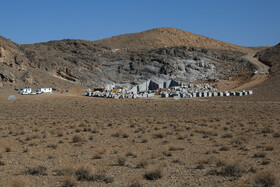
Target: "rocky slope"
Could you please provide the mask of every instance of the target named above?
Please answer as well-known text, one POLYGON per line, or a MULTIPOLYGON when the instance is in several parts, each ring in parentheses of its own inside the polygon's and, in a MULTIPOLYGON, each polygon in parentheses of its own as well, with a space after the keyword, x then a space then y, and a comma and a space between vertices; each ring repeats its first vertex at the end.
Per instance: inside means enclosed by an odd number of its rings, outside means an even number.
POLYGON ((164 28, 159 28, 139 33, 118 36, 97 41, 71 40, 52 41, 48 42, 25 45, 19 45, 2 37, 0 39, 0 83, 11 87, 28 85, 31 86, 66 87, 103 86, 108 83, 116 83, 128 86, 139 83, 155 76, 167 76, 172 78, 181 82, 187 82, 199 80, 208 81, 238 77, 248 77, 255 68, 248 61, 243 58, 244 54, 254 51, 253 49, 237 46, 176 29, 164 28))
POLYGON ((271 67, 270 71, 273 76, 277 76, 279 75, 280 65, 280 43, 274 46, 275 47, 268 48, 257 53, 256 56, 260 61, 271 67))
POLYGON ((264 50, 257 53, 256 56, 259 60, 260 61, 269 66, 270 66, 270 77, 264 84, 260 85, 256 88, 258 92, 262 93, 263 99, 267 99, 268 98, 279 101, 280 97, 280 84, 279 86, 280 78, 280 73, 279 75, 280 69, 280 43, 270 48, 264 50))
POLYGON ((178 29, 172 28, 157 28, 137 33, 127 34, 111 37, 113 38, 108 38, 93 42, 102 45, 109 47, 119 49, 138 49, 136 50, 143 49, 153 49, 166 47, 183 46, 187 46, 200 47, 208 49, 219 49, 235 51, 239 51, 247 53, 255 53, 258 49, 243 47, 220 41, 196 34, 178 29))

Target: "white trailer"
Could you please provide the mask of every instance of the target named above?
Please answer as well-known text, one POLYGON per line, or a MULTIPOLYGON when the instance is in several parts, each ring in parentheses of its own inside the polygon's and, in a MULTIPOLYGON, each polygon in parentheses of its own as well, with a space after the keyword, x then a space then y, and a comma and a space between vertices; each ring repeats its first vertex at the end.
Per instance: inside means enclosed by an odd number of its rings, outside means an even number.
POLYGON ((20 89, 20 94, 22 95, 26 95, 31 94, 32 91, 31 88, 22 88, 24 89, 20 89))
POLYGON ((52 93, 52 88, 40 88, 36 91, 39 93, 52 93))

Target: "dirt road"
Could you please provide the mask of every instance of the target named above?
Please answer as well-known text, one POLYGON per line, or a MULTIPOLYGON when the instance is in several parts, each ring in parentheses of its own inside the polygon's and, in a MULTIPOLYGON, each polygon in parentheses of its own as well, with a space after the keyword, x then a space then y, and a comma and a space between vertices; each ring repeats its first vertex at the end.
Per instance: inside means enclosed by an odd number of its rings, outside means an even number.
POLYGON ((235 90, 240 90, 247 89, 262 83, 268 78, 269 72, 269 67, 262 63, 252 56, 252 55, 249 54, 244 57, 257 67, 256 74, 252 77, 250 81, 234 89, 235 90))

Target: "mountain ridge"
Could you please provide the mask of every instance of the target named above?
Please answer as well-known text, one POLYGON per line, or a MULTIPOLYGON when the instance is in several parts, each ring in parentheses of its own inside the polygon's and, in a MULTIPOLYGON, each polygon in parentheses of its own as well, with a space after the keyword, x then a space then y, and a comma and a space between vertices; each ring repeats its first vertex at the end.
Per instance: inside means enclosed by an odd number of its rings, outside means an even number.
POLYGON ((0 81, 9 83, 10 86, 21 85, 44 85, 50 87, 57 87, 61 85, 76 86, 98 86, 114 82, 128 84, 133 83, 135 84, 146 80, 154 76, 162 74, 178 80, 187 82, 197 79, 227 79, 231 77, 248 77, 254 69, 247 60, 241 57, 247 53, 253 53, 254 49, 234 45, 191 33, 186 31, 170 28, 156 28, 138 33, 126 34, 95 41, 72 39, 57 40, 46 42, 20 45, 2 37, 0 40, 1 49, 0 60, 0 81))

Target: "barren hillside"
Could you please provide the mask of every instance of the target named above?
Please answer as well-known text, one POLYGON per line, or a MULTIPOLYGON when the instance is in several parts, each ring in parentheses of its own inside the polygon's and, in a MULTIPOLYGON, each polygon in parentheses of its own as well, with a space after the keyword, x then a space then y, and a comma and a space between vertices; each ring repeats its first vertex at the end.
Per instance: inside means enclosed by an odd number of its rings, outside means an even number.
POLYGON ((243 47, 220 41, 196 34, 178 29, 172 28, 156 28, 138 33, 127 34, 111 37, 113 38, 108 38, 96 41, 94 43, 103 45, 108 46, 112 48, 117 48, 140 49, 151 49, 167 47, 180 46, 187 46, 202 47, 208 49, 221 49, 226 50, 239 51, 247 53, 253 53, 259 49, 243 47))
POLYGON ((251 75, 254 70, 254 66, 242 56, 257 50, 226 43, 188 32, 176 29, 168 28, 158 28, 138 33, 122 35, 97 41, 75 40, 64 40, 47 42, 25 45, 20 45, 2 37, 0 39, 1 54, 0 55, 0 81, 2 86, 14 87, 31 86, 63 87, 67 88, 74 87, 97 86, 104 86, 104 84, 113 83, 124 85, 128 87, 142 82, 155 76, 167 76, 172 78, 181 82, 200 81, 239 79, 245 82, 251 75))
POLYGON ((279 44, 275 46, 264 50, 256 54, 256 56, 259 60, 265 64, 266 64, 271 67, 270 70, 270 78, 265 82, 257 87, 256 89, 262 96, 264 100, 274 98, 274 100, 279 100, 280 98, 280 84, 279 86, 280 76, 279 72, 280 70, 280 44, 279 44))

